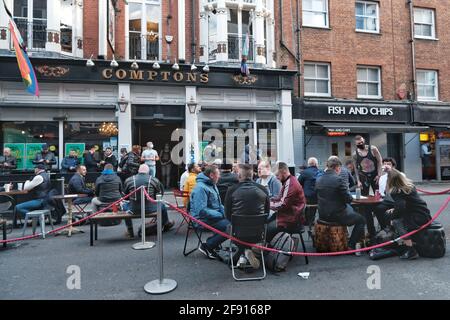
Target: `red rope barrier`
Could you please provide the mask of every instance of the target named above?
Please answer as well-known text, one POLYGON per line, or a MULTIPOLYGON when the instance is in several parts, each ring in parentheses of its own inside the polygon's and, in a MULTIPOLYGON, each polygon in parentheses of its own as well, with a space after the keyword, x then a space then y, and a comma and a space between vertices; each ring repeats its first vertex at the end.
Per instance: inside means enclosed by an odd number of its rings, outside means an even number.
POLYGON ((441 191, 435 192, 428 191, 417 188, 416 189, 417 191, 427 195, 444 195, 450 193, 450 189, 445 190, 441 191))
MULTIPOLYGON (((207 224, 193 217, 188 213, 167 202, 165 202, 169 207, 183 215, 185 217, 197 223, 205 228, 230 240, 245 246, 252 247, 266 251, 285 254, 289 255, 300 256, 333 256, 355 254, 353 253, 368 251, 374 249, 383 247, 397 242, 402 239, 409 237, 426 228, 434 221, 439 217, 446 208, 450 202, 450 197, 448 197, 430 221, 418 229, 410 232, 396 239, 380 244, 360 249, 350 250, 337 252, 317 253, 292 252, 288 252, 275 249, 250 243, 245 242, 230 235, 214 228, 207 224)), ((150 197, 150 196, 145 189, 144 191, 148 200, 154 203, 157 202, 150 197)))
MULTIPOLYGON (((73 222, 58 228, 45 233, 47 235, 49 235, 70 227, 75 226, 101 213, 105 212, 109 209, 115 205, 119 204, 122 201, 127 199, 132 195, 144 187, 141 187, 137 189, 126 195, 113 203, 110 204, 106 207, 86 217, 75 222, 73 222)), ((42 236, 42 232, 38 234, 23 237, 5 240, 0 240, 0 244, 7 243, 22 241, 35 238, 42 236)))

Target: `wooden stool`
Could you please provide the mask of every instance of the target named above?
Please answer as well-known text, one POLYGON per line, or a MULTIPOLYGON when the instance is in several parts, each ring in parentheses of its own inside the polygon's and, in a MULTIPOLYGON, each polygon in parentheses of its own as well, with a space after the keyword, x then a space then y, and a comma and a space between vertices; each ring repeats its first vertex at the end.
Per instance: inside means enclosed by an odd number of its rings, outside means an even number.
POLYGON ((348 249, 348 237, 347 226, 339 225, 338 223, 328 222, 322 220, 318 220, 315 225, 314 230, 315 237, 314 244, 317 252, 333 252, 344 251, 348 249))

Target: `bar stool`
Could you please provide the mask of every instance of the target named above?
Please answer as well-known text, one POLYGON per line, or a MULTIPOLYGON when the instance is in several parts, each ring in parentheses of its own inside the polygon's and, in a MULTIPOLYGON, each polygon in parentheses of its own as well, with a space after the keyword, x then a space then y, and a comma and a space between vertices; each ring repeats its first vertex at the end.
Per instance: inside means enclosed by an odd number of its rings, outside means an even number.
POLYGON ((37 220, 39 220, 40 226, 41 226, 42 238, 45 239, 45 217, 48 217, 49 220, 53 231, 54 228, 53 223, 51 215, 51 211, 47 209, 43 209, 45 210, 37 210, 31 211, 27 213, 26 214, 24 221, 24 225, 22 235, 24 237, 28 221, 30 218, 32 221, 32 228, 33 236, 35 233, 37 224, 37 220))

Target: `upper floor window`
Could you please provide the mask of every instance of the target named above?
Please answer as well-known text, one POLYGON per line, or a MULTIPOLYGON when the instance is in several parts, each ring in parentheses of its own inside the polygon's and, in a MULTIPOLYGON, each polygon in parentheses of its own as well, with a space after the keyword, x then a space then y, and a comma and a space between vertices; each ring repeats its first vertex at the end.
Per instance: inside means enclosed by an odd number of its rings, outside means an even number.
POLYGON ((62 0, 61 3, 60 31, 61 33, 61 49, 63 52, 72 53, 73 47, 73 41, 74 11, 74 7, 72 1, 66 1, 62 0))
POLYGON ((435 26, 435 13, 433 9, 418 8, 414 8, 414 34, 416 38, 435 39, 436 35, 435 26))
POLYGON ((208 16, 208 52, 209 60, 216 60, 216 56, 218 47, 217 40, 217 15, 209 11, 208 16))
POLYGON ((356 30, 358 31, 376 33, 380 32, 379 21, 379 4, 375 2, 365 1, 357 1, 355 9, 356 21, 356 30))
POLYGON ((160 36, 161 30, 160 26, 161 22, 161 5, 160 0, 131 0, 129 3, 129 18, 128 16, 129 33, 128 37, 129 43, 129 56, 132 60, 135 56, 136 59, 149 60, 160 60, 161 52, 161 43, 160 36))
POLYGON ((425 101, 438 101, 438 75, 437 71, 431 70, 417 70, 417 92, 418 100, 425 101))
POLYGON ((231 9, 227 9, 227 13, 228 21, 227 25, 228 29, 228 60, 240 60, 245 49, 248 52, 247 59, 249 62, 254 61, 254 49, 253 28, 252 17, 249 10, 240 10, 229 8, 231 9))
POLYGON ((331 96, 330 73, 330 64, 324 63, 313 63, 307 62, 304 66, 304 86, 305 96, 331 96))
POLYGON ((328 19, 328 0, 302 0, 302 6, 303 26, 317 27, 326 28, 329 26, 328 19))
POLYGON ((28 49, 40 49, 45 48, 47 29, 47 0, 14 0, 13 7, 13 14, 14 20, 28 49))
POLYGON ((381 98, 381 69, 378 67, 372 67, 358 66, 357 71, 357 94, 358 98, 368 98, 372 99, 381 98))

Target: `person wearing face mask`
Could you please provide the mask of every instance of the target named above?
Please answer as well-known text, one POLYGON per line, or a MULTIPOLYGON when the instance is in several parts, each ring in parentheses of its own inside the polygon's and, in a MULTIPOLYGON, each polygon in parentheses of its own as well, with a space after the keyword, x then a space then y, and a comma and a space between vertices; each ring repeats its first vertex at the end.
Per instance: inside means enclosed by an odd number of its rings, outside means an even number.
POLYGON ((377 189, 378 181, 382 174, 382 158, 380 153, 377 147, 371 145, 367 145, 364 138, 358 134, 355 138, 356 149, 353 155, 353 159, 356 165, 355 170, 356 171, 357 183, 362 190, 361 194, 365 196, 369 195, 370 187, 372 187, 374 194, 377 189))
POLYGON ((169 188, 170 186, 171 169, 172 165, 170 146, 169 143, 166 143, 163 150, 160 151, 161 171, 162 180, 161 181, 164 185, 165 188, 169 188))
POLYGON ((147 149, 143 151, 141 157, 141 161, 145 162, 149 167, 151 176, 156 177, 156 162, 160 159, 156 150, 153 149, 154 146, 152 142, 147 142, 147 149))
POLYGON ((56 159, 54 153, 50 151, 47 144, 43 144, 42 147, 42 151, 36 154, 34 160, 31 162, 35 165, 43 164, 45 166, 45 170, 47 171, 51 170, 52 166, 56 164, 56 159))
POLYGON ((327 162, 327 168, 325 172, 316 182, 316 189, 318 204, 319 218, 324 221, 329 222, 333 222, 348 226, 354 226, 351 236, 348 243, 348 247, 355 250, 356 244, 364 235, 366 220, 363 216, 354 211, 354 209, 350 205, 353 199, 349 192, 347 183, 339 176, 342 164, 338 157, 330 157, 327 162))

